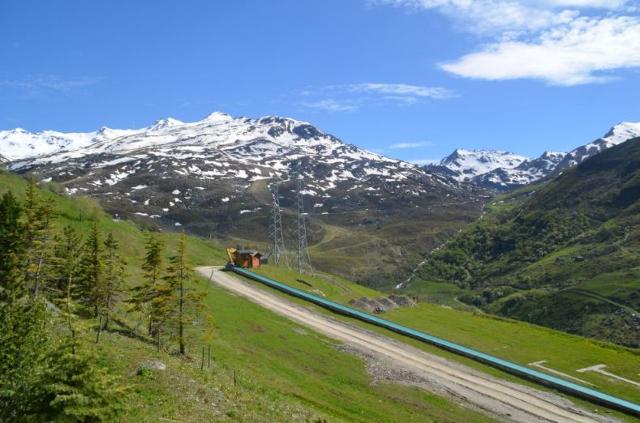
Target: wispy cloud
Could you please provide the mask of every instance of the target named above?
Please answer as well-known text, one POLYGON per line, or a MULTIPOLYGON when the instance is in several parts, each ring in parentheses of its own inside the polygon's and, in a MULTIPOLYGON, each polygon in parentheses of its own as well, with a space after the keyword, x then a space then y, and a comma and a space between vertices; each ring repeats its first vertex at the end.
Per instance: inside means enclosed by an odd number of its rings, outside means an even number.
POLYGON ((443 100, 457 96, 454 92, 446 88, 398 83, 357 83, 353 84, 331 85, 313 89, 308 89, 298 92, 299 95, 304 97, 308 100, 300 104, 305 107, 332 112, 354 111, 364 106, 373 104, 380 105, 410 105, 429 100, 443 100))
POLYGON ((353 101, 337 101, 333 99, 325 99, 317 101, 303 103, 303 106, 314 109, 322 110, 331 112, 335 112, 354 111, 358 109, 358 105, 353 101))
POLYGON ((44 92, 55 92, 62 93, 82 89, 99 83, 102 78, 84 76, 76 77, 62 77, 54 75, 36 75, 20 79, 6 79, 0 80, 0 88, 7 88, 21 90, 28 94, 36 94, 44 92))
POLYGON ((391 144, 388 148, 392 150, 407 149, 411 149, 423 147, 429 147, 433 146, 433 143, 429 141, 421 141, 417 142, 403 142, 391 144))
POLYGON ((454 97, 455 95, 451 90, 440 87, 435 87, 414 85, 398 83, 362 83, 358 84, 344 85, 343 87, 348 90, 354 92, 361 92, 381 95, 385 98, 392 100, 405 101, 408 99, 416 100, 420 98, 443 99, 454 97))
POLYGON ((614 78, 616 70, 640 67, 640 3, 635 0, 390 0, 371 0, 370 3, 402 7, 415 11, 434 11, 448 17, 459 30, 474 33, 480 40, 479 46, 472 52, 440 65, 443 70, 464 77, 491 80, 501 80, 526 78, 542 80, 552 84, 566 86, 607 81, 614 78))

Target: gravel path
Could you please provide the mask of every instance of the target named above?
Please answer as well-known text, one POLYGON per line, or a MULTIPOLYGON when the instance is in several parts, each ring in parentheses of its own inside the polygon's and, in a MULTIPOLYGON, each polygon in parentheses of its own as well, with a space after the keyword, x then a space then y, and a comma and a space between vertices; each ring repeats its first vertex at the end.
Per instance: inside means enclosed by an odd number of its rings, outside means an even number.
POLYGON ((482 410, 505 421, 527 422, 611 422, 616 420, 590 413, 578 407, 570 401, 552 393, 540 391, 493 377, 463 365, 426 352, 393 339, 368 331, 306 308, 275 294, 260 286, 242 280, 233 274, 214 267, 198 267, 197 272, 224 288, 324 335, 343 342, 346 348, 366 358, 371 373, 373 368, 386 379, 421 387, 427 390, 452 397, 469 407, 482 410))

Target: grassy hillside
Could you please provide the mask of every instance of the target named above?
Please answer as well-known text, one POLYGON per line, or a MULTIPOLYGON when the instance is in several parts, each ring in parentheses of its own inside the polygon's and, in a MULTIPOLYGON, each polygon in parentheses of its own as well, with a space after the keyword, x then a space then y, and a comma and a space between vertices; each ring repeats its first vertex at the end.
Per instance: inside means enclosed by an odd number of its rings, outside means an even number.
POLYGON ((532 186, 497 199, 491 204, 483 217, 434 253, 418 273, 409 291, 430 298, 432 292, 442 292, 442 284, 455 284, 453 294, 458 300, 490 312, 584 335, 596 337, 629 346, 640 347, 640 225, 640 139, 635 139, 600 153, 549 182, 532 186))
MULTIPOLYGON (((619 381, 594 372, 579 373, 575 370, 599 364, 607 364, 607 371, 632 380, 638 380, 637 370, 640 365, 640 350, 627 348, 550 329, 515 320, 452 308, 448 306, 422 302, 415 306, 400 308, 381 313, 382 317, 426 332, 526 366, 530 363, 545 360, 547 367, 583 380, 595 388, 640 403, 640 392, 634 385, 619 381)), ((350 300, 364 296, 377 297, 382 293, 367 289, 343 279, 321 273, 311 276, 306 275, 302 277, 291 269, 266 266, 256 270, 261 274, 273 278, 297 288, 325 296, 329 299, 345 304, 350 300)), ((425 344, 355 320, 333 314, 333 316, 401 340, 428 351, 471 366, 500 377, 523 383, 527 382, 483 365, 425 344)), ((328 311, 293 298, 288 298, 322 312, 328 311)))
MULTIPOLYGON (((443 203, 441 199, 433 199, 430 206, 408 206, 404 209, 377 209, 363 206, 326 215, 314 211, 313 204, 306 204, 308 215, 309 250, 315 266, 322 270, 377 289, 389 289, 407 278, 413 267, 426 254, 460 229, 478 217, 482 203, 478 201, 469 201, 463 204, 454 201, 450 204, 443 203)), ((221 236, 233 245, 238 244, 265 248, 269 239, 268 226, 270 203, 265 202, 256 205, 264 209, 259 212, 245 214, 229 222, 229 227, 221 236)), ((283 222, 285 242, 288 246, 296 245, 297 239, 295 234, 296 216, 292 210, 294 205, 283 209, 283 222)), ((260 192, 261 198, 265 192, 260 192)))
MULTIPOLYGON (((131 328, 139 324, 137 316, 126 313, 121 306, 115 319, 120 323, 103 335, 99 344, 93 344, 93 331, 85 333, 86 343, 99 353, 100 362, 129 387, 124 403, 123 421, 328 421, 490 421, 487 417, 466 409, 449 400, 409 387, 384 383, 372 385, 362 360, 337 348, 337 343, 307 330, 260 307, 200 280, 194 287, 206 295, 203 317, 212 317, 215 327, 213 339, 208 341, 195 336, 187 348, 188 357, 183 359, 169 351, 157 352, 153 342, 144 336, 144 331, 132 333, 131 328), (202 346, 211 347, 213 360, 200 370, 202 346), (167 366, 165 370, 143 370, 143 364, 151 360, 158 360, 167 366)), ((144 233, 133 223, 114 221, 91 200, 80 198, 68 198, 45 190, 40 193, 52 200, 59 215, 55 226, 71 225, 84 235, 95 222, 103 232, 112 232, 122 245, 122 255, 127 258, 128 285, 132 286, 140 282, 141 273, 139 269, 143 252, 144 233)), ((222 264, 224 260, 221 247, 194 237, 188 239, 189 257, 194 264, 222 264)), ((25 181, 16 176, 2 172, 0 176, 0 193, 11 189, 19 198, 24 196, 25 181)), ((163 233, 169 255, 177 241, 178 233, 163 233)), ((350 284, 355 289, 366 289, 350 284)))

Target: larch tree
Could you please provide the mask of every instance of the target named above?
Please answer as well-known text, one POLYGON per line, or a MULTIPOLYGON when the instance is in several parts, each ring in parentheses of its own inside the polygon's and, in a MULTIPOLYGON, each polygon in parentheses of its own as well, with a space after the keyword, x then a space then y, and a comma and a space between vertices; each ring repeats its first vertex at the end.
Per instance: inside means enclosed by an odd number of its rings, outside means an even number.
POLYGON ((20 298, 25 292, 23 265, 25 248, 24 241, 24 231, 23 224, 21 220, 22 208, 20 204, 11 192, 5 192, 0 199, 0 301, 9 302, 16 298, 20 298))
POLYGON ((98 341, 101 330, 108 329, 111 316, 115 306, 120 297, 123 288, 125 275, 125 262, 120 255, 118 241, 114 238, 112 233, 109 233, 104 242, 104 250, 103 254, 104 272, 102 283, 101 293, 102 297, 99 301, 99 312, 102 317, 99 321, 104 322, 103 326, 98 328, 98 341))
POLYGON ((65 226, 61 234, 56 234, 54 238, 52 256, 50 260, 49 287, 53 298, 64 298, 67 294, 67 288, 70 282, 75 287, 71 294, 73 299, 78 299, 82 293, 78 292, 78 288, 76 282, 80 275, 79 263, 83 256, 84 245, 80 236, 71 226, 65 226))
POLYGON ((81 302, 91 310, 94 317, 99 318, 99 310, 101 306, 101 302, 104 297, 104 275, 103 246, 99 229, 96 222, 91 227, 88 237, 85 241, 82 258, 79 264, 79 288, 82 297, 81 302))
POLYGON ((30 179, 25 192, 24 213, 24 234, 23 234, 25 245, 24 263, 25 271, 25 281, 27 285, 31 290, 34 296, 38 296, 43 288, 43 282, 46 278, 44 274, 46 265, 51 252, 52 231, 51 224, 54 213, 51 202, 42 198, 38 191, 36 180, 30 179))
POLYGON ((148 234, 145 243, 145 254, 143 260, 142 269, 144 273, 144 282, 139 286, 132 289, 132 296, 129 301, 133 306, 133 310, 141 313, 148 319, 148 334, 155 334, 154 327, 158 320, 154 313, 152 302, 158 295, 158 285, 162 279, 164 244, 160 238, 154 234, 148 234))
MULTIPOLYGON (((96 364, 97 360, 87 351, 81 348, 82 337, 78 336, 79 325, 71 297, 73 278, 68 278, 66 286, 66 308, 61 300, 56 302, 60 306, 53 314, 51 302, 45 300, 44 295, 33 295, 33 286, 25 284, 25 278, 34 277, 34 250, 28 250, 29 243, 38 238, 28 238, 25 226, 34 221, 23 215, 23 208, 9 191, 0 198, 0 421, 115 421, 123 389, 107 371, 96 364), (65 336, 60 329, 62 320, 70 327, 70 336, 65 336)), ((79 263, 79 254, 71 254, 72 262, 79 263)))
POLYGON ((187 285, 194 281, 190 263, 187 257, 187 240, 186 235, 182 234, 179 241, 175 255, 170 258, 165 278, 167 282, 172 289, 174 297, 175 317, 174 323, 176 327, 179 350, 181 355, 186 355, 186 343, 187 335, 185 331, 187 325, 193 322, 197 313, 202 306, 202 296, 187 285))

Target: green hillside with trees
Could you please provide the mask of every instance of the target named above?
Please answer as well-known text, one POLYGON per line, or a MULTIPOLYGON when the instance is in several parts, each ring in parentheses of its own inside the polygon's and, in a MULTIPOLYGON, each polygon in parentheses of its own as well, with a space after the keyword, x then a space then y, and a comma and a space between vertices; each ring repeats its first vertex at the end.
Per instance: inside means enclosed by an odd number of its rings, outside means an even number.
POLYGON ((112 219, 91 199, 55 194, 59 187, 49 184, 37 186, 7 172, 0 173, 0 412, 0 421, 16 422, 31 421, 91 422, 100 421, 414 421, 491 421, 486 416, 423 390, 384 382, 372 384, 363 360, 338 348, 336 342, 306 330, 284 318, 192 276, 194 265, 222 265, 225 261, 221 248, 214 243, 176 233, 167 233, 112 219))
POLYGON ((640 139, 635 139, 606 150, 548 182, 533 185, 498 198, 491 203, 483 217, 432 253, 406 291, 434 300, 445 301, 439 293, 447 292, 459 301, 495 314, 507 316, 582 335, 591 336, 634 347, 640 347, 640 226, 640 139), (453 284, 457 289, 445 288, 453 284))

